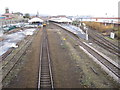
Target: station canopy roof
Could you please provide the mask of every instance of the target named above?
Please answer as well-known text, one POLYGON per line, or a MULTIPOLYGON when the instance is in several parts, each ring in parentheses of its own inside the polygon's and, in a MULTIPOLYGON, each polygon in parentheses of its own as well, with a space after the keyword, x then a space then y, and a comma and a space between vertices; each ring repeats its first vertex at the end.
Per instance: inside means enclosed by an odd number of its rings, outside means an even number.
POLYGON ((39 18, 36 17, 31 19, 27 22, 43 22, 43 20, 39 18))
POLYGON ((70 19, 66 18, 61 18, 61 20, 60 18, 61 22, 72 22, 70 19))
POLYGON ((71 22, 73 21, 69 19, 64 17, 59 17, 61 18, 53 18, 49 19, 52 21, 59 22, 71 22))

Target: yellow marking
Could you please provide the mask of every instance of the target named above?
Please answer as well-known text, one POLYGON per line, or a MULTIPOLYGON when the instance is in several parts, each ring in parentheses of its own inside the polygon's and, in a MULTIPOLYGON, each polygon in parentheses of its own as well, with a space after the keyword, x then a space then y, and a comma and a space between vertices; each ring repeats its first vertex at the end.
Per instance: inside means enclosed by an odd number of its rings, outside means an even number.
POLYGON ((63 40, 66 40, 66 38, 63 38, 63 40))

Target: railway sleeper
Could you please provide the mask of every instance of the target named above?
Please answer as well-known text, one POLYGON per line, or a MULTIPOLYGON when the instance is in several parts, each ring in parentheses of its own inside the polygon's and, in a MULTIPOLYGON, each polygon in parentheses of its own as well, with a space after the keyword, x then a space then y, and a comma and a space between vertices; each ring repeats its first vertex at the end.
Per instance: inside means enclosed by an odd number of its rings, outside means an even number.
POLYGON ((42 68, 48 68, 50 67, 46 64, 45 64, 40 67, 42 68))
POLYGON ((47 58, 49 57, 43 57, 43 59, 47 61, 47 58))
POLYGON ((50 75, 49 74, 45 75, 46 74, 41 74, 41 77, 49 77, 50 75))
POLYGON ((50 85, 43 85, 39 88, 52 88, 52 86, 50 85))
POLYGON ((44 68, 44 70, 43 68, 41 72, 49 72, 49 69, 44 68))
POLYGON ((41 68, 47 70, 45 69, 49 69, 49 66, 42 66, 41 68))
POLYGON ((51 79, 49 78, 42 78, 41 77, 40 82, 51 82, 51 79))
POLYGON ((42 65, 46 65, 47 64, 48 66, 48 61, 44 61, 44 63, 42 60, 42 65))
POLYGON ((41 79, 50 79, 50 77, 41 77, 41 79))
POLYGON ((51 85, 51 82, 49 81, 42 81, 40 82, 42 87, 42 85, 51 85))
POLYGON ((41 77, 43 75, 49 75, 49 73, 46 72, 42 73, 41 77))
POLYGON ((42 67, 42 71, 40 72, 44 72, 45 71, 49 72, 49 68, 47 67, 42 67))

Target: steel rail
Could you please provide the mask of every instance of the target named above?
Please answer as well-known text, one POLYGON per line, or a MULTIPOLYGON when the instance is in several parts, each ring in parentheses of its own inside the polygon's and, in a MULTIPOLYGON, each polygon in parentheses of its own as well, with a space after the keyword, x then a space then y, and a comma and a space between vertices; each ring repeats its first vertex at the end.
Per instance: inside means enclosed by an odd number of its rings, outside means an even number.
POLYGON ((40 52, 40 64, 39 68, 38 83, 38 88, 37 86, 38 90, 46 88, 49 88, 53 90, 54 86, 53 85, 53 79, 52 74, 51 63, 50 54, 48 40, 47 33, 45 29, 46 29, 44 26, 43 31, 43 33, 42 38, 40 52))

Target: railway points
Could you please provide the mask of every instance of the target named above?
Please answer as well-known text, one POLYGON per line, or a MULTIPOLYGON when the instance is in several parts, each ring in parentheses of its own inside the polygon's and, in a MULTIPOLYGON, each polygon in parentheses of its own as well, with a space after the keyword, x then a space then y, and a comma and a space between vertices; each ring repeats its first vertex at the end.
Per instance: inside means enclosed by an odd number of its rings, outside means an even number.
MULTIPOLYGON (((84 48, 84 50, 85 50, 90 53, 93 57, 95 57, 98 61, 101 61, 99 62, 100 63, 104 65, 104 67, 107 67, 103 69, 106 69, 106 68, 110 70, 107 70, 108 73, 110 73, 109 75, 111 75, 115 80, 119 82, 119 78, 120 78, 119 73, 120 72, 120 68, 119 65, 116 63, 116 64, 114 64, 115 62, 106 58, 106 57, 99 53, 97 50, 94 49, 95 49, 89 46, 89 45, 87 45, 87 43, 84 42, 81 42, 79 39, 77 39, 74 37, 70 35, 70 37, 74 38, 74 40, 77 40, 79 42, 78 44, 83 48, 84 48), (108 62, 111 63, 114 66, 108 65, 108 62), (102 58, 104 58, 105 59, 105 61, 102 58), (115 67, 116 67, 116 70, 115 70, 115 67), (113 72, 113 73, 110 73, 110 72, 113 72), (87 46, 86 48, 85 46, 87 46), (98 57, 97 54, 98 54, 98 57), (99 57, 102 57, 102 58, 99 57), (91 50, 93 50, 91 51, 91 50), (114 68, 112 69, 112 68, 114 68), (109 72, 109 71, 111 71, 109 72), (89 48, 89 49, 88 49, 89 48), (91 49, 91 50, 90 49, 91 49), (93 52, 94 52, 94 53, 93 52), (93 53, 93 54, 92 54, 93 53), (114 63, 113 62, 114 62, 114 63), (111 75, 112 74, 112 75, 111 75)), ((60 25, 59 25, 60 26, 60 25)))
POLYGON ((19 0, 15 2, 15 0, 10 0, 10 2, 4 0, 0 0, 1 5, 2 3, 0 14, 0 89, 4 90, 11 89, 11 90, 18 89, 52 90, 63 89, 94 89, 96 90, 101 89, 116 90, 120 90, 120 45, 119 47, 120 33, 119 31, 120 27, 120 18, 115 11, 116 8, 119 8, 120 4, 118 6, 118 0, 110 0, 102 2, 100 1, 98 6, 98 1, 94 2, 89 2, 79 1, 82 3, 78 3, 78 1, 72 0, 61 1, 63 0, 58 1, 54 1, 48 0, 46 6, 44 5, 45 1, 38 0, 23 0, 19 0), (6 7, 7 4, 10 7, 6 7), (9 9, 11 7, 12 11, 9 9), (114 3, 111 2, 114 1, 114 3))

